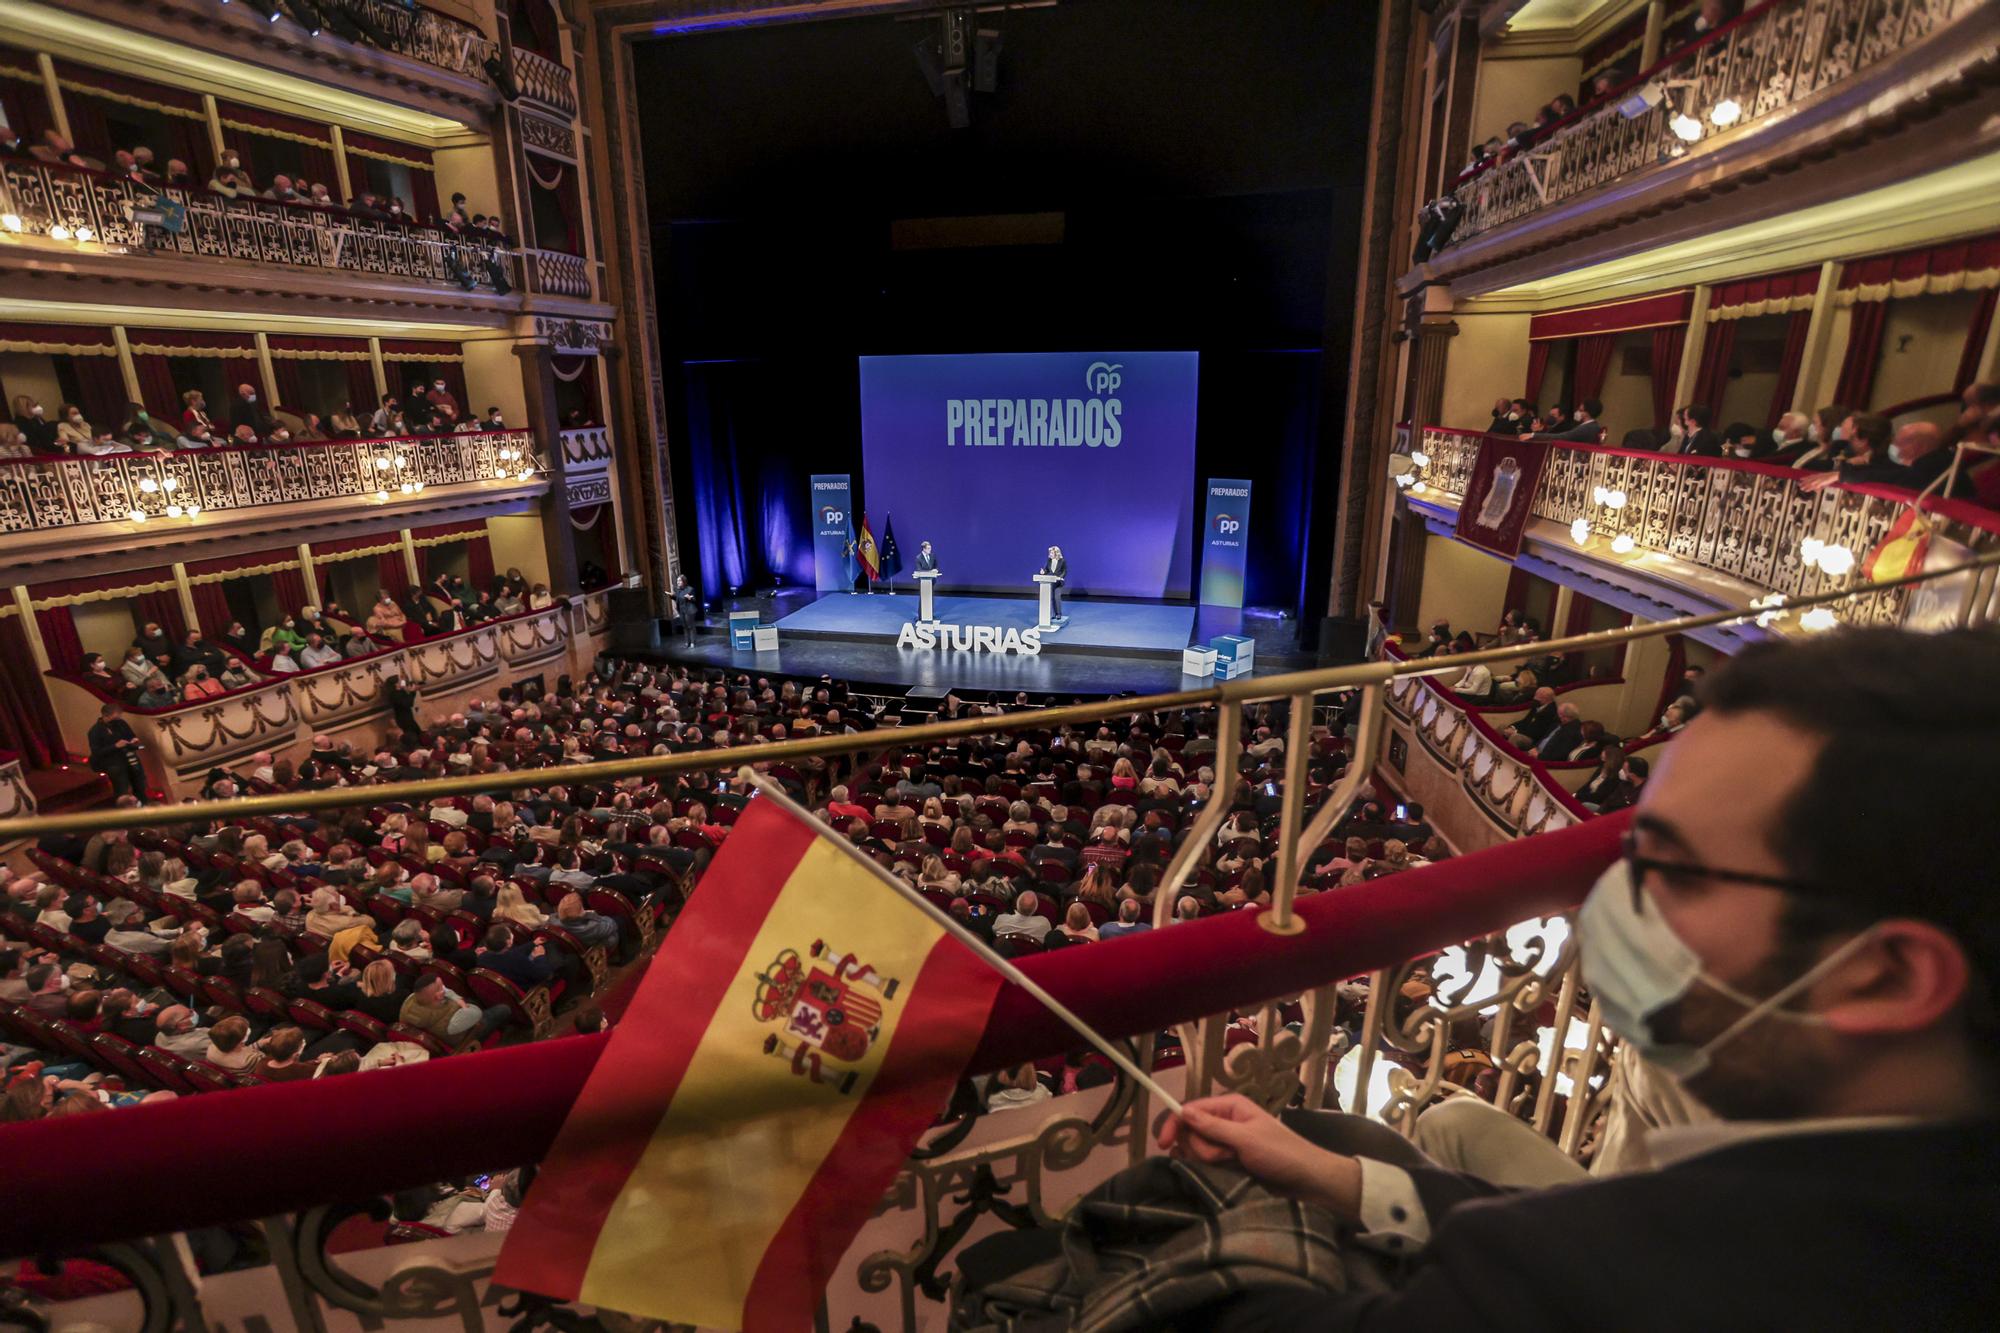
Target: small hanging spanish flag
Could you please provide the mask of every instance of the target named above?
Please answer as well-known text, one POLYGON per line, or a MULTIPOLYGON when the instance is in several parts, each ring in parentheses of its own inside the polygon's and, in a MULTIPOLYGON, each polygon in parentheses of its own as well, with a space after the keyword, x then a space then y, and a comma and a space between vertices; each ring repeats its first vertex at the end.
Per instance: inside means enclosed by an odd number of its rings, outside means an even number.
POLYGON ((638 1315, 716 1328, 807 1329, 834 1268, 953 1089, 984 1029, 1003 978, 935 920, 779 798, 751 800, 653 962, 567 1119, 503 1247, 494 1277, 500 1284, 638 1315))

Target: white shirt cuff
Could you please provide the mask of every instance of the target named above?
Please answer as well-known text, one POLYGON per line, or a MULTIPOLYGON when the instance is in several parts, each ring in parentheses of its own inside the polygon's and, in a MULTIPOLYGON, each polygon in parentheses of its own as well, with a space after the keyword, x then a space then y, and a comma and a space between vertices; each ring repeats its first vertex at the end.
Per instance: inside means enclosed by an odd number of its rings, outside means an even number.
POLYGON ((1363 1156, 1359 1158, 1361 1173, 1359 1208, 1361 1230, 1355 1239, 1359 1244, 1382 1253, 1400 1257, 1413 1256, 1427 1246, 1432 1231, 1412 1176, 1399 1167, 1363 1156))

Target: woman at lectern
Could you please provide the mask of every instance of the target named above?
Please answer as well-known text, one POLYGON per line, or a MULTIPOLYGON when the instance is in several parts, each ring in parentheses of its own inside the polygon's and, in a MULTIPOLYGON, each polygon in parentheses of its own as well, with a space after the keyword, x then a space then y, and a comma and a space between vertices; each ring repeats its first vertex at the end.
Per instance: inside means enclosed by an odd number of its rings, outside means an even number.
MULTIPOLYGON (((1059 580, 1066 578, 1066 562, 1059 546, 1051 545, 1048 549, 1046 563, 1038 573, 1055 576, 1059 580)), ((1062 583, 1058 582, 1050 587, 1051 601, 1051 616, 1060 616, 1062 612, 1062 583)))

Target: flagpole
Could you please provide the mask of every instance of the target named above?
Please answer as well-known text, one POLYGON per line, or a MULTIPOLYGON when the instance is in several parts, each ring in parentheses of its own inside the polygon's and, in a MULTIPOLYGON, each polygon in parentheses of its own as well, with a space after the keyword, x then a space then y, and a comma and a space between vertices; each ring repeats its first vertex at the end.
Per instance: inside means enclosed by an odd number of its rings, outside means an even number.
POLYGON ((972 931, 859 850, 848 839, 791 798, 781 786, 756 772, 747 764, 738 770, 738 780, 749 783, 792 815, 820 830, 834 845, 926 915, 987 964, 1033 997, 1121 1070, 1175 1114, 1182 1112, 1182 1102, 1166 1091, 1113 1042, 1102 1036, 1015 965, 972 931))

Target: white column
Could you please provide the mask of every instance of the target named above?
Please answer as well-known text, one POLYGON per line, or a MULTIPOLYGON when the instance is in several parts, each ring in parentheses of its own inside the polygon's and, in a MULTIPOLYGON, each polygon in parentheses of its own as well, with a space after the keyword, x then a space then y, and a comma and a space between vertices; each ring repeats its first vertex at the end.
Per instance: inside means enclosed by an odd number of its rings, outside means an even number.
POLYGON ((1811 309, 1804 351, 1790 410, 1803 413, 1812 411, 1828 369, 1828 356, 1835 319, 1834 297, 1842 267, 1837 261, 1827 261, 1821 265, 1819 283, 1811 309))

